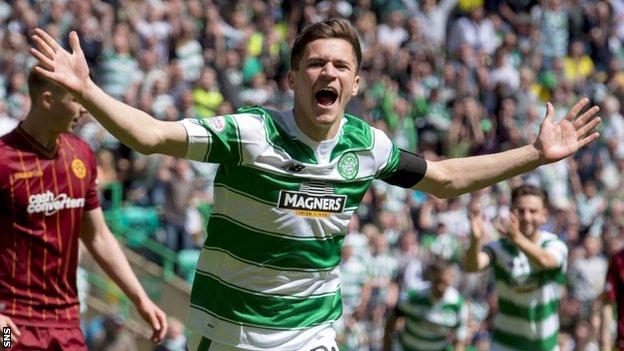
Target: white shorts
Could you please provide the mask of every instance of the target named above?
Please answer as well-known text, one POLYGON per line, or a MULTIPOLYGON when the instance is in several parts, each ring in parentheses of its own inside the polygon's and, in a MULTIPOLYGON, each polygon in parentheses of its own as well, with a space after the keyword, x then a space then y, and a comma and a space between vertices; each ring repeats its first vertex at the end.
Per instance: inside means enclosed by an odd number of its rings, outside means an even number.
MULTIPOLYGON (((210 340, 196 333, 192 333, 188 340, 188 351, 232 351, 261 350, 263 349, 244 349, 218 343, 210 340)), ((336 341, 332 338, 326 338, 328 337, 317 340, 313 340, 310 344, 299 350, 283 350, 286 351, 339 351, 336 341)))

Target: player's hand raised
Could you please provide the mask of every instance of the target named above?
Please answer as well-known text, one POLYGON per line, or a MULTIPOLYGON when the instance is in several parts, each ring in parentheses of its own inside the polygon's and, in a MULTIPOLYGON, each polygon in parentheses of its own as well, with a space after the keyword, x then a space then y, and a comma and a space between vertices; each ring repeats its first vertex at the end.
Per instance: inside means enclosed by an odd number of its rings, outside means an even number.
POLYGON ((41 29, 37 28, 34 32, 32 39, 35 45, 30 50, 31 53, 38 61, 35 71, 57 83, 63 87, 69 92, 75 95, 83 92, 89 81, 89 69, 80 45, 77 33, 73 30, 69 36, 69 41, 72 51, 71 53, 62 48, 50 35, 41 29))
POLYGON ((524 235, 520 230, 519 218, 514 212, 510 213, 508 218, 502 218, 495 224, 496 228, 500 234, 515 243, 524 235))
POLYGON ((478 206, 473 202, 470 206, 470 220, 472 240, 473 239, 478 241, 483 239, 484 233, 484 223, 483 216, 478 206))
POLYGON ((12 344, 13 345, 17 344, 18 340, 18 339, 21 335, 21 333, 17 327, 11 319, 7 316, 0 314, 0 331, 7 327, 11 328, 11 332, 12 344))
POLYGON ((539 151, 542 163, 546 164, 558 161, 571 155, 581 148, 599 138, 599 133, 593 131, 596 126, 600 123, 600 117, 592 118, 599 110, 598 106, 593 106, 578 117, 577 116, 589 104, 589 99, 583 98, 575 104, 561 121, 553 123, 555 112, 552 104, 547 103, 547 110, 545 118, 541 124, 539 134, 534 146, 539 151))
POLYGON ((136 305, 137 309, 141 316, 151 327, 153 331, 151 338, 153 342, 157 343, 163 340, 167 332, 168 327, 166 314, 149 299, 145 299, 136 305))

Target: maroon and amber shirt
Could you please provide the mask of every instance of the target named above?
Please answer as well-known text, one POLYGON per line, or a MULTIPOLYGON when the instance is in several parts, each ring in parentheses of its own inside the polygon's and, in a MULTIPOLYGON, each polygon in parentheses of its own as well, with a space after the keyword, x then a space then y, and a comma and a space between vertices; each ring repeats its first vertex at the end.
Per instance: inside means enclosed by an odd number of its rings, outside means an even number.
POLYGON ((76 275, 78 256, 78 240, 83 212, 97 208, 99 203, 96 191, 96 163, 92 152, 86 143, 71 134, 61 134, 53 150, 47 150, 18 126, 14 131, 0 138, 0 314, 8 315, 19 324, 37 326, 79 325, 79 304, 77 296, 76 275))
POLYGON ((617 327, 616 350, 624 350, 624 250, 621 250, 611 258, 606 278, 605 297, 609 302, 617 304, 617 312, 618 318, 617 323, 617 327))

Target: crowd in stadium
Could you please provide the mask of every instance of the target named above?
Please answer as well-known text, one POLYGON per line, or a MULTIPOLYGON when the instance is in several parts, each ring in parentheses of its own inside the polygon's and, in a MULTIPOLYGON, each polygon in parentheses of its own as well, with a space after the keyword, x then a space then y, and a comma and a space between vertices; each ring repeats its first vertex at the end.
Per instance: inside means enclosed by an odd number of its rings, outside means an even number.
MULTIPOLYGON (((429 263, 442 259, 454 263, 454 285, 469 302, 468 343, 477 350, 488 350, 492 322, 497 306, 491 273, 466 274, 462 263, 471 236, 470 207, 476 207, 485 215, 486 236, 491 240, 499 238, 492 223, 509 213, 511 189, 521 183, 534 184, 548 191, 550 216, 544 229, 558 235, 568 246, 567 283, 559 314, 561 319, 560 350, 599 350, 602 296, 609 257, 624 247, 624 97, 624 1, 552 0, 352 0, 294 1, 134 0, 16 0, 0 2, 0 133, 6 133, 17 125, 29 107, 26 77, 35 60, 29 55, 29 34, 36 26, 44 29, 65 46, 69 30, 77 30, 94 79, 107 93, 160 119, 173 121, 188 117, 207 117, 229 114, 246 105, 261 105, 278 109, 290 109, 294 100, 286 81, 290 48, 298 31, 308 24, 332 17, 348 18, 359 32, 363 53, 359 94, 351 100, 346 112, 365 118, 372 125, 388 133, 395 145, 422 154, 429 160, 502 151, 534 141, 549 100, 561 117, 583 95, 601 108, 601 138, 573 157, 469 195, 443 200, 376 181, 357 210, 344 243, 341 266, 344 313, 338 325, 340 350, 381 350, 387 316, 394 308, 403 290, 427 282, 429 263)), ((177 252, 200 249, 204 239, 206 213, 210 208, 216 166, 159 155, 145 156, 129 150, 87 115, 77 132, 96 152, 103 209, 113 206, 109 184, 122 183, 124 208, 128 211, 158 210, 160 224, 151 237, 177 252)))

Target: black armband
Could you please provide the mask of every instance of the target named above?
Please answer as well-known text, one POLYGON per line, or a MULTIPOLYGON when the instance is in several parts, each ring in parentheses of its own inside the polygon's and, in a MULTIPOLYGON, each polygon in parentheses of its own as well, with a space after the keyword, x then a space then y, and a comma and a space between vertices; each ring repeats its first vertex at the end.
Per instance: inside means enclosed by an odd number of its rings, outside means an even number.
POLYGON ((399 159, 397 169, 389 176, 382 180, 389 184, 399 186, 405 188, 411 188, 423 178, 427 169, 427 163, 423 156, 411 152, 400 149, 399 159))

